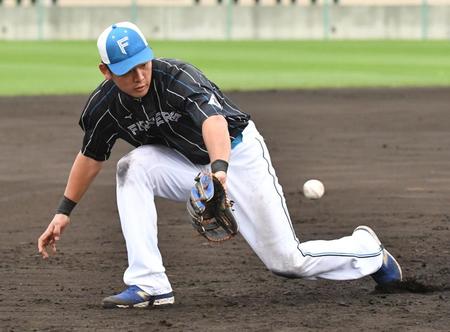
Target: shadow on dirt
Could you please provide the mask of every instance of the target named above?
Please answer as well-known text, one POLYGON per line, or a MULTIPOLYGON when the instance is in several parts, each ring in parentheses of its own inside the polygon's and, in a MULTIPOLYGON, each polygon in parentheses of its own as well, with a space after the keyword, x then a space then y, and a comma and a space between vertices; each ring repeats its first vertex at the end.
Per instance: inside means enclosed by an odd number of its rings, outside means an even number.
POLYGON ((436 286, 438 285, 428 285, 420 282, 413 278, 409 278, 400 282, 396 282, 390 283, 386 285, 377 285, 372 293, 375 294, 382 294, 405 293, 413 293, 424 294, 436 292, 449 291, 450 287, 446 285, 436 286))

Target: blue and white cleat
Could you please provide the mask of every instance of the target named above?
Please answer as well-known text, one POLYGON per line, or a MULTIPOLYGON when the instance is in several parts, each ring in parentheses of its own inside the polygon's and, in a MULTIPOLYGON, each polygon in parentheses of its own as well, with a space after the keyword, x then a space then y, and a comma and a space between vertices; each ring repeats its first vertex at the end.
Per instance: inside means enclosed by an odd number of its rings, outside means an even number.
POLYGON ((174 303, 174 297, 172 292, 164 294, 158 295, 151 295, 147 293, 137 286, 133 286, 128 286, 128 288, 119 294, 107 297, 102 300, 102 304, 103 308, 145 308, 151 306, 159 306, 166 305, 174 303))
POLYGON ((402 281, 402 270, 399 264, 391 254, 384 248, 376 234, 370 227, 366 226, 358 226, 354 231, 362 230, 368 232, 379 244, 383 250, 383 260, 382 265, 379 270, 371 275, 377 284, 381 285, 385 285, 390 283, 402 281))

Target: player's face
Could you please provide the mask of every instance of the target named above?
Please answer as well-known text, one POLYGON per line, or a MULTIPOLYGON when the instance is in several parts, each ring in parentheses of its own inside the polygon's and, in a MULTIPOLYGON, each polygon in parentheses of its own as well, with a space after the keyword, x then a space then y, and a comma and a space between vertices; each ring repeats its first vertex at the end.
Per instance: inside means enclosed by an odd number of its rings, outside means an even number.
POLYGON ((112 79, 119 89, 129 95, 137 98, 142 97, 146 95, 150 87, 151 78, 152 74, 152 62, 150 61, 143 64, 138 65, 131 70, 125 74, 120 76, 115 75, 109 71, 105 74, 101 67, 101 70, 107 79, 112 79))

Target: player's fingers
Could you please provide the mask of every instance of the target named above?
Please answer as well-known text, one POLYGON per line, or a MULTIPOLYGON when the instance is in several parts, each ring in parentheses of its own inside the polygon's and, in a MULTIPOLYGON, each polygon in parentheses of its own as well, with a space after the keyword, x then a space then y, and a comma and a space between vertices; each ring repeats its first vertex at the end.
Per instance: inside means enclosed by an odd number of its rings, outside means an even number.
POLYGON ((41 254, 42 258, 46 259, 50 256, 49 255, 47 252, 45 248, 44 248, 40 254, 41 254))
POLYGON ((53 237, 55 241, 58 241, 60 238, 61 231, 61 227, 59 225, 55 225, 54 229, 53 230, 53 237))
POLYGON ((56 253, 56 242, 54 241, 52 241, 51 246, 50 244, 53 253, 56 253))
POLYGON ((48 245, 52 235, 52 229, 53 227, 49 225, 49 226, 43 234, 39 237, 38 242, 38 250, 44 258, 48 258, 48 254, 46 250, 46 246, 48 245))
POLYGON ((48 254, 46 250, 46 246, 48 243, 48 241, 45 237, 44 239, 44 234, 39 238, 38 243, 38 250, 42 257, 44 258, 48 258, 49 255, 48 254))
POLYGON ((53 229, 52 236, 50 243, 51 249, 53 253, 56 253, 56 241, 59 241, 61 232, 61 227, 57 224, 56 224, 53 229))
POLYGON ((38 239, 38 251, 41 252, 43 251, 48 241, 48 237, 50 233, 49 234, 48 228, 38 239))

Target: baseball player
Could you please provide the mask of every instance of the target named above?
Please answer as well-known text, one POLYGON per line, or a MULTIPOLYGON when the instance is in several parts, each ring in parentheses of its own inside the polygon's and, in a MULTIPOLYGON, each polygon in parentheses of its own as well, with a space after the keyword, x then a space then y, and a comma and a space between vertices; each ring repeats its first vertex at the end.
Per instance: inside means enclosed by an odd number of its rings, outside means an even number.
POLYGON ((249 115, 243 112, 193 65, 174 59, 156 58, 139 28, 130 22, 121 22, 108 27, 99 37, 97 43, 101 59, 99 68, 105 79, 91 94, 81 114, 79 124, 84 132, 83 143, 71 169, 64 195, 53 219, 38 241, 38 250, 44 258, 48 257, 47 245, 55 251, 57 242, 70 221, 70 214, 109 157, 116 140, 120 138, 137 147, 118 161, 117 169, 117 201, 121 224, 127 247, 128 265, 123 278, 127 287, 123 292, 103 299, 102 305, 106 308, 141 307, 162 305, 175 303, 172 288, 165 271, 157 240, 157 216, 154 200, 155 195, 177 201, 188 201, 195 177, 200 173, 211 173, 223 184, 234 203, 234 214, 241 234, 268 269, 277 275, 291 278, 349 280, 371 275, 379 285, 402 280, 402 271, 396 260, 382 245, 373 230, 366 226, 358 226, 351 235, 336 240, 300 242, 294 231, 282 190, 271 162, 269 152, 263 139, 249 115))

